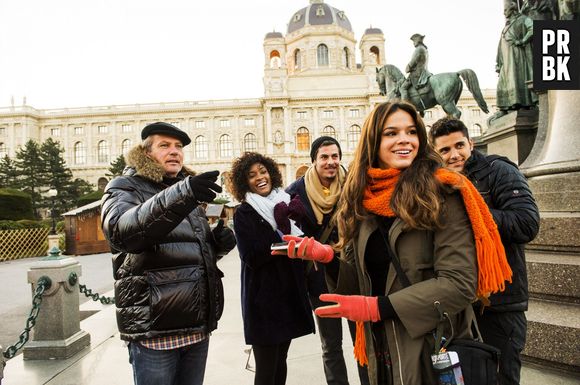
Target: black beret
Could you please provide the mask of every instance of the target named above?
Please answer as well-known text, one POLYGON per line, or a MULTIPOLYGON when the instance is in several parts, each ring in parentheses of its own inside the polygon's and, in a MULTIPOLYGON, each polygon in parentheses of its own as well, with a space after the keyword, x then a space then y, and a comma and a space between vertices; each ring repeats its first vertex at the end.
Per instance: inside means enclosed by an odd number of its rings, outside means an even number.
POLYGON ((313 141, 310 152, 311 160, 313 163, 316 158, 317 152, 320 146, 325 142, 331 142, 337 146, 339 151, 339 156, 341 160, 342 156, 342 153, 341 148, 339 143, 335 138, 328 136, 322 136, 313 141))
POLYGON ((182 143, 184 147, 185 146, 191 143, 191 140, 187 133, 173 125, 165 122, 158 122, 147 125, 142 129, 141 136, 142 140, 144 140, 149 136, 154 134, 158 134, 165 135, 179 139, 182 143))

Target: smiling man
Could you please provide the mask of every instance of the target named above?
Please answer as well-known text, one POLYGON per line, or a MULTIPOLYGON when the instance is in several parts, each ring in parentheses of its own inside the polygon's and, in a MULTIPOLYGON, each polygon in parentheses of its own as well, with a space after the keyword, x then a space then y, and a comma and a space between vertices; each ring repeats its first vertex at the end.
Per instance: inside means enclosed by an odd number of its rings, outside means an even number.
POLYGON ((235 247, 235 238, 232 231, 221 223, 211 232, 201 202, 211 202, 222 189, 215 182, 220 172, 212 171, 197 175, 183 166, 183 147, 192 142, 186 132, 168 123, 158 122, 146 126, 141 133, 143 142, 132 149, 127 156, 127 168, 122 176, 115 178, 107 185, 102 200, 102 228, 113 253, 113 272, 115 280, 116 317, 121 338, 127 342, 136 385, 199 385, 203 383, 210 333, 216 328, 223 309, 224 301, 221 279, 223 275, 217 267, 217 260, 235 247))
MULTIPOLYGON (((306 236, 314 237, 318 241, 322 243, 335 243, 338 239, 338 234, 331 222, 345 179, 345 171, 341 164, 342 153, 339 142, 334 138, 327 136, 322 136, 312 142, 310 153, 312 163, 304 175, 289 186, 286 190, 291 196, 299 196, 306 211, 306 215, 297 222, 306 236)), ((323 363, 327 384, 332 385, 348 385, 348 376, 342 348, 342 322, 340 318, 321 318, 316 315, 316 320, 323 350, 323 363)), ((319 264, 316 268, 309 268, 307 279, 310 301, 313 309, 323 305, 319 298, 319 294, 328 293, 323 265, 319 264)), ((365 368, 359 367, 359 375, 362 385, 369 384, 365 368)), ((354 323, 349 321, 349 328, 353 334, 355 329, 354 323)))
POLYGON ((501 385, 512 384, 519 384, 521 364, 520 354, 524 347, 527 327, 527 322, 524 312, 528 307, 528 287, 524 249, 525 244, 533 240, 539 229, 539 212, 526 180, 515 164, 504 157, 496 155, 485 155, 474 149, 473 143, 463 122, 455 118, 445 117, 434 123, 429 134, 431 142, 443 159, 449 169, 465 174, 484 198, 498 227, 509 264, 513 272, 512 282, 506 285, 505 291, 490 296, 491 306, 482 313, 479 304, 475 304, 477 320, 485 342, 501 350, 499 373, 501 385))

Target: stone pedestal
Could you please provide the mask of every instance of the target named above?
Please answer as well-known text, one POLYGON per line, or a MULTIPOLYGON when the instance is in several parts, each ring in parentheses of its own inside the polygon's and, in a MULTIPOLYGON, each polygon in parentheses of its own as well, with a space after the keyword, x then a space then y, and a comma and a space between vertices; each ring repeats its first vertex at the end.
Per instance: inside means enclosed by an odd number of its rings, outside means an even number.
POLYGON ((40 277, 45 276, 51 279, 51 286, 44 293, 38 316, 33 331, 33 338, 24 346, 23 353, 24 359, 67 359, 90 344, 90 335, 84 331, 80 329, 78 278, 81 274, 81 265, 73 258, 52 259, 41 260, 28 271, 28 282, 32 284, 32 292, 36 291, 36 285, 40 277))
POLYGON ((538 110, 520 110, 513 111, 493 121, 486 132, 478 142, 485 142, 488 154, 497 154, 505 156, 517 164, 521 164, 528 156, 533 146, 537 131, 538 117, 538 110))
POLYGON ((578 282, 580 271, 580 143, 580 91, 550 91, 539 94, 540 111, 537 137, 531 152, 520 168, 527 177, 540 211, 540 231, 536 238, 527 245, 527 263, 530 296, 527 342, 523 353, 528 360, 580 373, 580 288, 578 282))
POLYGON ((60 235, 56 234, 49 234, 48 237, 48 246, 47 255, 53 247, 59 248, 59 245, 60 235))

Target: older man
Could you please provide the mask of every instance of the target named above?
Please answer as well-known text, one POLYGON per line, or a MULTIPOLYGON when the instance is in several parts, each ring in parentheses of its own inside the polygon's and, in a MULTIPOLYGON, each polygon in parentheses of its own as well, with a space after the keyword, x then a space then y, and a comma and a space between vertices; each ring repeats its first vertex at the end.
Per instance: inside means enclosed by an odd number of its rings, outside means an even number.
POLYGON ((141 135, 143 142, 130 151, 127 158, 128 167, 123 175, 111 181, 106 188, 102 201, 102 228, 113 252, 113 267, 118 328, 122 339, 128 341, 129 353, 136 385, 168 385, 181 384, 201 385, 203 381, 209 342, 209 333, 216 328, 223 309, 224 300, 221 279, 223 275, 217 267, 217 260, 235 247, 235 239, 231 230, 220 222, 212 232, 200 203, 212 201, 222 189, 215 182, 219 173, 214 171, 197 175, 183 166, 183 147, 192 142, 185 132, 168 123, 159 122, 144 126, 141 135))
MULTIPOLYGON (((345 172, 340 163, 342 154, 339 142, 334 138, 327 136, 322 136, 312 143, 310 153, 312 164, 303 176, 290 185, 286 190, 291 195, 299 197, 305 208, 306 215, 298 221, 305 236, 310 236, 322 243, 332 243, 338 240, 337 229, 330 223, 343 187, 345 172)), ((322 345, 324 370, 328 385, 341 385, 348 384, 348 376, 342 348, 342 322, 340 318, 322 318, 315 316, 322 345)), ((316 267, 312 266, 308 273, 308 287, 311 304, 313 309, 324 305, 318 295, 329 292, 324 277, 324 268, 321 264, 316 267)), ((359 366, 359 376, 362 384, 368 384, 368 376, 365 368, 359 366)), ((349 321, 349 327, 353 335, 355 328, 354 323, 349 321)))

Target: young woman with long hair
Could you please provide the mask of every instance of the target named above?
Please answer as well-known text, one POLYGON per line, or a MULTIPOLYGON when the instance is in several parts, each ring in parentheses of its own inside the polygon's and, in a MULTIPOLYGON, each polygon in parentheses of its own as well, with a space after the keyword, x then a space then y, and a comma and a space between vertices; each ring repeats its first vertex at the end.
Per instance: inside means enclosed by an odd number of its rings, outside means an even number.
POLYGON ((315 313, 322 317, 344 317, 357 322, 357 339, 354 352, 360 362, 367 365, 371 384, 412 384, 417 385, 438 384, 430 356, 435 350, 434 330, 440 322, 441 313, 448 313, 450 321, 445 324, 445 335, 460 338, 471 337, 471 324, 474 316, 471 304, 478 297, 485 298, 491 292, 503 289, 504 281, 512 276, 494 223, 488 208, 469 181, 459 174, 442 168, 441 158, 428 143, 424 124, 414 107, 406 102, 387 102, 377 106, 367 118, 343 190, 336 217, 341 239, 334 248, 342 253, 339 259, 334 250, 309 238, 286 236, 290 246, 285 251, 289 257, 315 260, 326 264, 327 278, 334 293, 321 295, 319 299, 336 304, 318 308, 315 313))

